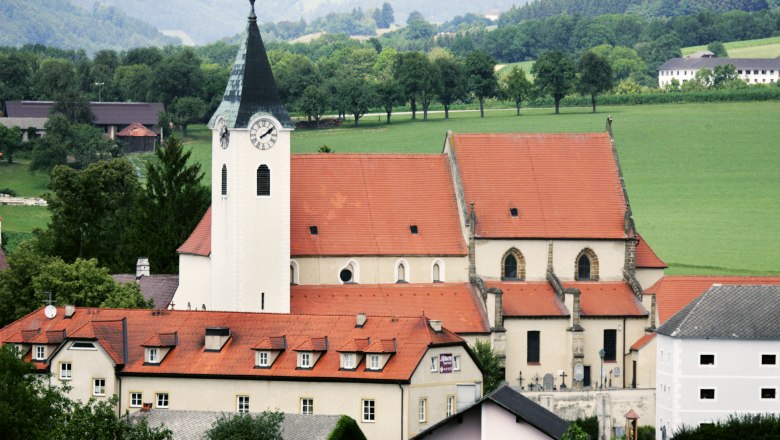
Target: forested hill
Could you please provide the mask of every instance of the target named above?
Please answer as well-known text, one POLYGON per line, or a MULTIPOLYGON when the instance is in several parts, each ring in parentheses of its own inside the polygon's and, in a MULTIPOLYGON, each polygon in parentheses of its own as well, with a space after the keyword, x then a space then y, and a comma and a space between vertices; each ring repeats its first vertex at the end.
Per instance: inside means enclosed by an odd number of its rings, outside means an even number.
POLYGON ((502 23, 517 23, 522 20, 555 16, 560 14, 593 16, 607 14, 616 14, 631 13, 647 17, 668 17, 693 14, 705 10, 710 10, 714 12, 723 12, 733 10, 758 11, 780 6, 780 0, 535 0, 519 7, 514 7, 500 17, 502 23))
POLYGON ((125 50, 133 47, 160 46, 168 44, 180 44, 178 39, 164 36, 154 27, 137 19, 129 17, 115 8, 106 6, 97 6, 87 9, 83 9, 66 0, 0 0, 0 46, 19 46, 27 44, 39 44, 47 46, 68 49, 85 49, 89 54, 101 49, 120 49, 125 50))

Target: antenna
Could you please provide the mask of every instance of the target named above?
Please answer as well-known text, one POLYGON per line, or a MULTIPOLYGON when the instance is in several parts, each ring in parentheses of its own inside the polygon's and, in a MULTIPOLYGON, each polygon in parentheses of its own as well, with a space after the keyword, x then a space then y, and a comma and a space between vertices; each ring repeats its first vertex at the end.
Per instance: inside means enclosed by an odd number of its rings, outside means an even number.
POLYGON ((47 319, 53 319, 57 314, 57 308, 52 304, 55 302, 52 298, 52 296, 51 292, 43 292, 48 294, 48 300, 43 301, 49 304, 44 308, 44 313, 47 319))

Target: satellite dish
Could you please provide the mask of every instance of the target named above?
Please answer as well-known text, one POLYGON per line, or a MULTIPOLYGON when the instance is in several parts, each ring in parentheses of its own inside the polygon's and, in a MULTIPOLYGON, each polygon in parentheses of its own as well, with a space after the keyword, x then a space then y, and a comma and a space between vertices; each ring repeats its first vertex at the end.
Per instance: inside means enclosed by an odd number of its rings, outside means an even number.
POLYGON ((45 316, 49 319, 53 319, 57 314, 57 309, 54 305, 49 305, 45 307, 44 312, 45 316))
POLYGON ((584 378, 584 367, 582 363, 576 363, 574 367, 574 380, 577 381, 582 381, 584 378))

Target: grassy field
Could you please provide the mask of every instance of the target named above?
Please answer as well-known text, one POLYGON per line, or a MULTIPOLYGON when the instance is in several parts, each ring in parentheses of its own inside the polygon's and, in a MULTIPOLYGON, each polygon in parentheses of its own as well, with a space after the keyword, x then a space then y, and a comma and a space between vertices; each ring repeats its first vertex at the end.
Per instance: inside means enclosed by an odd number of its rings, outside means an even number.
POLYGON ((5 161, 0 161, 0 189, 10 188, 14 190, 19 197, 37 197, 48 191, 47 187, 49 179, 47 173, 36 173, 34 174, 29 172, 29 161, 20 159, 16 159, 13 164, 9 164, 5 161))
POLYGON ((534 79, 532 74, 531 76, 531 69, 535 61, 525 61, 513 63, 497 65, 497 73, 501 76, 508 74, 513 66, 517 66, 523 69, 530 80, 534 79))
MULTIPOLYGON (((774 58, 780 56, 780 36, 762 39, 729 42, 724 44, 730 58, 774 58)), ((699 51, 706 50, 707 45, 688 47, 682 49, 683 56, 689 55, 699 51)))

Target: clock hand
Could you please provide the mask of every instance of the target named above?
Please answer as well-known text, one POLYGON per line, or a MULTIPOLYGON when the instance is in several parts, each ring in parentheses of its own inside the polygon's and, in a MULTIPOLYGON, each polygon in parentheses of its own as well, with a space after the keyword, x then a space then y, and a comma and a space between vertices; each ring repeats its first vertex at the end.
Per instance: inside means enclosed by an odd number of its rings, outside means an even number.
POLYGON ((268 135, 268 134, 272 133, 273 129, 274 128, 269 128, 265 133, 260 136, 261 139, 268 135))

